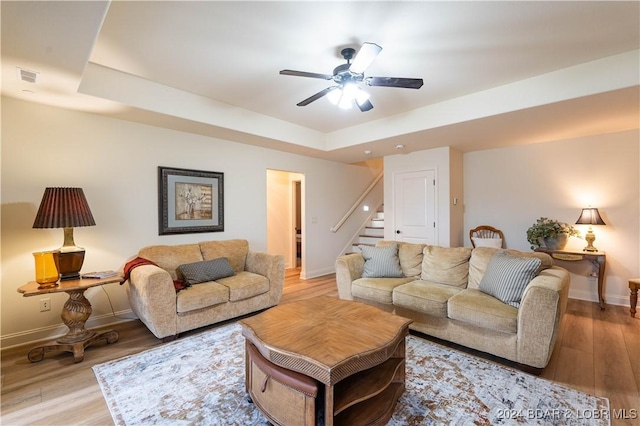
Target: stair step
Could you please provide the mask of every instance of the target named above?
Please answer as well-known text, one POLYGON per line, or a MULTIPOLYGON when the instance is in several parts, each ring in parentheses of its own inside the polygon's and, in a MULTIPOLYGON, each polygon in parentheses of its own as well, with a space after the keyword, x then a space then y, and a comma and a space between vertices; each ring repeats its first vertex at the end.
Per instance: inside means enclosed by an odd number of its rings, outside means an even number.
POLYGON ((384 237, 384 228, 374 227, 365 227, 363 236, 364 235, 365 236, 384 237))
POLYGON ((362 234, 358 236, 357 241, 353 242, 350 253, 360 253, 361 251, 360 246, 374 246, 380 241, 384 240, 384 229, 385 225, 384 220, 384 208, 382 205, 379 210, 373 214, 373 215, 362 231, 362 234))
POLYGON ((359 238, 359 244, 375 245, 378 242, 383 240, 383 237, 370 236, 366 235, 360 235, 359 238))

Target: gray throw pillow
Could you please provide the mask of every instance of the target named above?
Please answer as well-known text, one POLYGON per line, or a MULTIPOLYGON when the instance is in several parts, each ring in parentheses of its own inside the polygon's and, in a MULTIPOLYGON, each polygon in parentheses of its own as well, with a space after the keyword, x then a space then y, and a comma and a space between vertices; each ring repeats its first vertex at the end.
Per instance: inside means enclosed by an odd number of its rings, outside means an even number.
POLYGON ((403 273, 400 264, 398 253, 398 244, 394 243, 388 246, 382 247, 360 246, 365 261, 362 276, 364 278, 396 278, 403 277, 403 273))
POLYGON ((187 286, 204 282, 213 281, 222 278, 233 276, 235 273, 227 258, 219 258, 211 260, 191 263, 180 265, 177 269, 182 276, 187 286))
POLYGON ((501 250, 495 253, 491 259, 488 265, 485 273, 479 284, 479 289, 484 292, 508 304, 517 308, 520 306, 521 299, 525 289, 529 282, 538 275, 541 267, 541 259, 532 257, 529 258, 513 256, 501 250))

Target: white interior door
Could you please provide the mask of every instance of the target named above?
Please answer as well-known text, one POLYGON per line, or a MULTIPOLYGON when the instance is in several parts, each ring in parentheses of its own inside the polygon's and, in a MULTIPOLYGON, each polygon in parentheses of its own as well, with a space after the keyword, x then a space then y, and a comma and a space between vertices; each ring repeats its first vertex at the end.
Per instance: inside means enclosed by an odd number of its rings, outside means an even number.
POLYGON ((394 174, 394 231, 396 240, 413 243, 437 244, 436 202, 435 170, 425 170, 412 172, 401 172, 394 174))

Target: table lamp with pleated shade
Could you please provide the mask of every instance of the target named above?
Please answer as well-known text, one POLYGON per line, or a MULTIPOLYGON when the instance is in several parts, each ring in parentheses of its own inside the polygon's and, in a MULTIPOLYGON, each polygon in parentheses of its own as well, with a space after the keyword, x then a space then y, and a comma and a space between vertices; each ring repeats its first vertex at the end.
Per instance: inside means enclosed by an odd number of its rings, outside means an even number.
POLYGON ((46 188, 32 228, 64 228, 64 242, 61 248, 53 252, 54 258, 61 280, 79 279, 85 254, 85 250, 75 245, 73 234, 73 227, 94 226, 95 222, 82 188, 73 188, 52 187, 46 188))

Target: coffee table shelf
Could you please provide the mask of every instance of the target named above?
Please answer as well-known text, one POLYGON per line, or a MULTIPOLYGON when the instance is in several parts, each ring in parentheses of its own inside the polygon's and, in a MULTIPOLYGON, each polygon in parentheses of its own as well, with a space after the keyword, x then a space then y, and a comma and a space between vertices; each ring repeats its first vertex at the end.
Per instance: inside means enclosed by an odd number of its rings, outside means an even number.
POLYGON ((338 415, 345 410, 361 402, 366 401, 387 389, 391 384, 401 379, 397 377, 401 366, 404 371, 404 360, 400 358, 391 358, 378 366, 353 375, 349 380, 345 380, 337 383, 334 392, 334 416, 338 415))
POLYGON ((346 426, 359 425, 383 425, 387 424, 393 413, 395 406, 395 402, 401 396, 404 391, 405 387, 403 383, 391 383, 384 391, 378 394, 373 397, 353 406, 334 417, 334 426, 342 425, 346 426), (388 403, 393 400, 393 404, 388 403))

